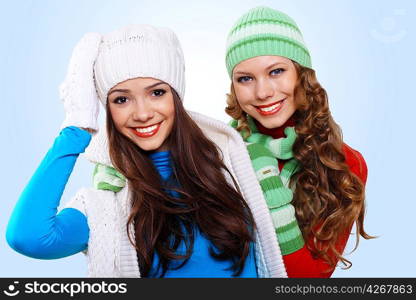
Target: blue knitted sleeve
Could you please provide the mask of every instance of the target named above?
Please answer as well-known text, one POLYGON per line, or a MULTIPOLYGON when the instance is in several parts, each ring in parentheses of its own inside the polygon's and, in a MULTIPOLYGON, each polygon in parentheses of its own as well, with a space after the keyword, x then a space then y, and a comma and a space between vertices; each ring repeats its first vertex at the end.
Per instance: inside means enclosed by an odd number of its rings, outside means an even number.
POLYGON ((65 257, 79 252, 86 249, 89 235, 89 231, 86 216, 78 210, 73 208, 65 208, 57 215, 57 211, 64 189, 78 157, 88 145, 91 139, 90 132, 71 126, 63 129, 55 140, 53 145, 46 155, 20 196, 12 213, 7 227, 6 238, 9 245, 16 251, 29 257, 41 259, 53 259, 65 257))

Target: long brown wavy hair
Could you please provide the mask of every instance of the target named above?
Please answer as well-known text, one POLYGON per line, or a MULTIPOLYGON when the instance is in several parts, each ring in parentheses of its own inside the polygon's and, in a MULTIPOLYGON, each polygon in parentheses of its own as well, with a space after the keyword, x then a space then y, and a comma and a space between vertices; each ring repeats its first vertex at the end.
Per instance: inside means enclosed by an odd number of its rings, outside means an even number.
POLYGON ((210 247, 209 252, 214 259, 222 261, 231 260, 233 276, 238 276, 242 271, 253 239, 254 221, 249 208, 242 196, 235 180, 223 162, 221 153, 214 143, 207 138, 185 110, 177 93, 171 88, 173 94, 175 109, 174 125, 167 141, 172 159, 173 174, 170 181, 163 183, 148 154, 117 130, 107 105, 107 127, 110 157, 114 167, 126 177, 131 191, 131 213, 128 219, 127 232, 130 224, 133 224, 135 231, 135 241, 130 240, 136 251, 142 277, 151 277, 162 268, 161 277, 163 277, 168 269, 178 269, 188 261, 193 252, 195 227, 199 227, 202 234, 210 240, 216 249, 210 247), (159 257, 159 263, 155 272, 151 272, 153 259, 156 251, 159 257), (186 253, 176 253, 182 241, 186 244, 186 253), (223 171, 229 174, 235 186, 227 182, 223 171), (176 191, 180 196, 175 197, 166 190, 176 191), (178 265, 178 260, 184 261, 178 265))
MULTIPOLYGON (((364 229, 365 201, 365 191, 363 182, 348 167, 343 149, 343 141, 341 129, 332 118, 329 108, 327 94, 316 79, 315 71, 293 61, 297 74, 297 81, 295 89, 295 102, 297 109, 294 115, 296 132, 298 136, 293 147, 294 156, 300 164, 301 168, 291 179, 291 186, 295 185, 293 204, 295 208, 297 220, 305 240, 314 242, 306 243, 314 258, 322 258, 329 264, 330 268, 334 268, 339 260, 348 268, 353 264, 348 260, 337 250, 336 245, 339 236, 350 230, 352 225, 356 224, 357 233, 354 251, 358 246, 360 234, 365 239, 374 238, 366 233, 364 229)), ((225 112, 233 118, 240 121, 237 130, 244 130, 251 134, 248 126, 247 115, 241 108, 237 100, 233 85, 231 83, 231 92, 227 96, 227 105, 225 112)))

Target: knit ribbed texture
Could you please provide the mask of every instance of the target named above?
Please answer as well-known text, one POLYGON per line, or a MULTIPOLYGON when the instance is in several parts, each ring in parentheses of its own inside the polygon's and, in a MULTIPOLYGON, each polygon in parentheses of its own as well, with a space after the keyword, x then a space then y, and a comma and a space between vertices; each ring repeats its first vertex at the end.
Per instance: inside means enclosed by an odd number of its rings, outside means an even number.
POLYGON ((64 206, 76 208, 87 217, 89 232, 88 249, 84 252, 87 256, 88 272, 88 277, 120 277, 114 262, 114 250, 117 249, 119 232, 116 225, 118 216, 117 211, 114 206, 114 203, 111 197, 112 192, 106 191, 101 191, 83 188, 64 206))
POLYGON ((309 52, 305 44, 301 33, 295 21, 285 14, 279 11, 266 7, 257 7, 250 10, 239 19, 232 28, 228 35, 226 49, 226 66, 230 77, 232 77, 232 72, 235 66, 242 61, 256 56, 271 55, 282 56, 297 62, 303 66, 311 68, 311 60, 309 52))
MULTIPOLYGON (((237 132, 226 124, 194 112, 188 112, 192 118, 200 127, 205 135, 216 143, 223 152, 224 162, 227 167, 234 176, 249 207, 256 223, 256 228, 255 232, 256 240, 255 244, 257 272, 259 277, 287 277, 285 268, 279 245, 276 238, 275 229, 265 200, 260 185, 256 184, 257 180, 250 161, 244 142, 237 132)), ((134 247, 128 244, 127 235, 123 233, 119 246, 127 256, 119 257, 116 264, 120 269, 120 276, 138 276, 137 261, 134 257, 136 255, 134 247)), ((107 162, 108 167, 112 165, 108 156, 108 145, 105 132, 106 131, 102 130, 94 136, 85 154, 90 161, 97 163, 107 162)), ((105 195, 117 197, 114 201, 114 206, 118 203, 128 203, 125 198, 128 197, 128 185, 116 194, 109 191, 101 191, 105 195)), ((231 184, 233 183, 226 172, 224 174, 231 184)), ((120 220, 120 229, 127 219, 120 220)), ((128 207, 125 207, 126 214, 128 214, 128 207)), ((134 234, 133 228, 130 234, 134 234)), ((118 250, 113 250, 117 253, 118 250)))
MULTIPOLYGON (((292 204, 293 194, 292 190, 289 188, 290 178, 296 171, 298 166, 297 162, 293 157, 292 146, 296 139, 296 133, 293 127, 287 127, 285 131, 287 138, 274 139, 269 136, 265 135, 259 133, 252 118, 249 117, 249 126, 252 134, 245 139, 252 164, 266 200, 268 208, 271 214, 277 237, 283 255, 292 253, 303 247, 304 243, 303 237, 295 217, 295 212, 292 204), (277 159, 290 159, 284 166, 281 172, 279 171, 277 159)), ((237 127, 238 124, 235 120, 231 122, 232 127, 237 127)), ((241 132, 241 136, 247 136, 245 132, 241 132)))
POLYGON ((63 102, 65 110, 65 118, 60 129, 71 126, 83 128, 89 128, 94 130, 98 130, 98 126, 97 119, 99 111, 99 104, 98 97, 94 83, 94 73, 93 66, 96 59, 101 39, 101 35, 97 33, 87 33, 82 37, 73 50, 65 79, 59 87, 59 92, 60 98, 63 102))
POLYGON ((150 77, 161 80, 169 84, 178 94, 181 99, 183 99, 185 90, 184 63, 183 53, 179 42, 175 34, 169 28, 159 28, 148 25, 131 25, 109 33, 103 36, 94 68, 95 82, 100 100, 105 107, 108 91, 117 84, 126 80, 141 77, 150 77))

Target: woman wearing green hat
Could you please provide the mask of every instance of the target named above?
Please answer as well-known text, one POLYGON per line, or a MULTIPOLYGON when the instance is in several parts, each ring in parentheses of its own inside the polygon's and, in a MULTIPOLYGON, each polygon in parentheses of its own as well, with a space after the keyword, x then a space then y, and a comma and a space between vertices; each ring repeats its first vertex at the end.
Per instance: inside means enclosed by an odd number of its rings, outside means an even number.
POLYGON ((311 66, 311 59, 298 26, 290 17, 285 14, 267 7, 257 7, 244 14, 232 28, 227 39, 226 64, 229 75, 232 81, 226 111, 233 119, 231 124, 243 137, 267 205, 289 277, 330 277, 339 261, 348 267, 352 264, 342 255, 353 225, 357 228, 357 244, 360 235, 366 239, 372 238, 365 231, 363 225, 365 210, 365 184, 367 176, 367 166, 361 154, 344 143, 339 126, 334 121, 330 113, 326 91, 320 85, 311 66))

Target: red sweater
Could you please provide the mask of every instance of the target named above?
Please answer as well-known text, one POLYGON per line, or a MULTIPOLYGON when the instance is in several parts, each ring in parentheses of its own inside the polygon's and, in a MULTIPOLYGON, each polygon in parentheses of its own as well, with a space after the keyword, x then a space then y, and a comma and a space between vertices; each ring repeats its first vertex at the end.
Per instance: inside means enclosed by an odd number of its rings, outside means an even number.
MULTIPOLYGON (((326 278, 331 276, 334 271, 334 268, 330 268, 324 259, 316 259, 312 257, 312 254, 305 244, 304 247, 293 253, 283 256, 283 258, 287 272, 289 278, 310 277, 315 277, 326 278)), ((343 148, 346 158, 346 162, 352 172, 360 178, 365 185, 367 178, 367 167, 364 159, 359 152, 344 144, 343 148)), ((266 134, 275 138, 285 137, 284 130, 287 126, 294 126, 294 119, 289 119, 283 126, 273 129, 267 129, 257 122, 256 123, 258 129, 262 134, 266 134)), ((341 254, 344 250, 352 229, 352 227, 344 233, 340 235, 336 244, 336 248, 341 254)), ((285 161, 278 160, 280 171, 283 167, 285 161)), ((314 241, 310 240, 305 242, 312 245, 314 241)))

